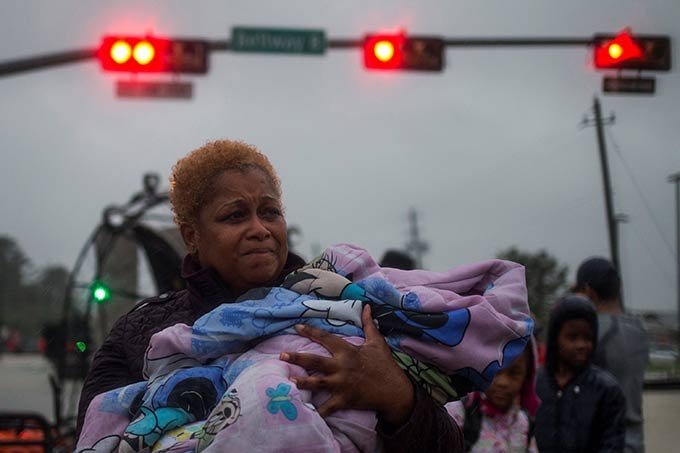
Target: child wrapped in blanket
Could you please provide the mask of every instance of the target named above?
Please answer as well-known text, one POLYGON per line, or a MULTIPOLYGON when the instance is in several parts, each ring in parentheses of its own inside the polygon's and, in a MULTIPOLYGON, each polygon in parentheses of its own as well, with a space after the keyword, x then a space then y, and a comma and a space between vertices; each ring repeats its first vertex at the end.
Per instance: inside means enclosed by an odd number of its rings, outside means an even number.
POLYGON ((365 305, 370 306, 373 320, 393 352, 393 356, 416 385, 421 385, 441 404, 458 399, 473 388, 484 390, 497 372, 520 356, 532 332, 533 324, 529 313, 523 266, 495 259, 442 272, 381 268, 364 249, 342 243, 326 250, 320 257, 288 277, 281 287, 256 289, 245 294, 235 303, 223 304, 196 321, 192 327, 180 323, 153 336, 145 358, 145 381, 101 394, 91 402, 76 451, 257 451, 380 451, 375 429, 378 417, 372 411, 342 410, 323 417, 316 411, 328 398, 329 394, 298 389, 294 378, 308 375, 304 369, 280 359, 282 351, 293 351, 328 356, 328 352, 319 344, 297 334, 294 325, 307 324, 337 335, 353 345, 363 344, 362 313, 365 305))

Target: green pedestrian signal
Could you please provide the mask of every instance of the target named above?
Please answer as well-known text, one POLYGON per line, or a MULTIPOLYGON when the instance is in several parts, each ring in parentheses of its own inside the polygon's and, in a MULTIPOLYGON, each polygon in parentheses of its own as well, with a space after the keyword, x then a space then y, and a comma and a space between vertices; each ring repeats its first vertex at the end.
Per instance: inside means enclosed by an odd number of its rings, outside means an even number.
POLYGON ((102 303, 108 301, 111 297, 111 291, 106 285, 99 281, 95 281, 91 286, 91 294, 94 301, 98 303, 102 303))

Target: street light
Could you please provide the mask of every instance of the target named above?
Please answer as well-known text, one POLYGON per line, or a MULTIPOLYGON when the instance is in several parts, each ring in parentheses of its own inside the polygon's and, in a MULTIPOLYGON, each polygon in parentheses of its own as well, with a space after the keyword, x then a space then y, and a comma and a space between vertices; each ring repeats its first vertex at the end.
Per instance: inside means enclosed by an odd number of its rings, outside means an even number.
POLYGON ((668 181, 675 184, 676 194, 676 261, 677 283, 677 307, 678 311, 677 315, 678 321, 678 346, 680 350, 680 172, 678 172, 668 176, 668 181))

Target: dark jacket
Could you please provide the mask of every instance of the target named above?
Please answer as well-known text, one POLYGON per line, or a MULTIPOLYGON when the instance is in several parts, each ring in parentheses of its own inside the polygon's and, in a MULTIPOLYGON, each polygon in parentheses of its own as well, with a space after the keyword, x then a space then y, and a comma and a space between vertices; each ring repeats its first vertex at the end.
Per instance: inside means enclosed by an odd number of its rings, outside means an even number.
POLYGON ((593 331, 593 350, 596 346, 597 330, 597 320, 594 308, 588 300, 575 296, 569 296, 558 303, 551 313, 548 335, 546 366, 539 371, 537 382, 537 393, 542 402, 536 415, 535 436, 539 450, 543 452, 622 452, 624 447, 625 431, 625 399, 619 385, 611 374, 591 364, 579 370, 575 375, 563 388, 559 388, 554 377, 558 362, 557 337, 564 322, 571 319, 584 319, 590 324, 593 331))
MULTIPOLYGON (((187 289, 178 292, 168 293, 142 301, 126 315, 117 320, 107 338, 95 355, 83 387, 79 404, 77 431, 79 435, 89 403, 97 394, 143 380, 142 372, 144 361, 144 355, 152 335, 168 327, 178 323, 192 324, 198 318, 222 303, 235 301, 235 297, 214 270, 202 268, 188 255, 182 263, 182 276, 187 283, 187 289)), ((386 451, 405 452, 415 451, 446 452, 463 451, 462 436, 460 430, 443 408, 437 404, 419 386, 414 386, 416 403, 411 417, 402 427, 390 426, 379 420, 377 429, 386 451)), ((301 267, 305 262, 299 257, 290 253, 283 271, 275 285, 281 283, 285 275, 301 267)))
POLYGON ((625 402, 624 397, 615 379, 607 372, 592 365, 583 370, 562 389, 559 389, 554 379, 545 368, 539 371, 537 383, 537 393, 542 402, 537 413, 535 431, 535 435, 540 452, 622 452, 624 447, 625 433, 625 402))

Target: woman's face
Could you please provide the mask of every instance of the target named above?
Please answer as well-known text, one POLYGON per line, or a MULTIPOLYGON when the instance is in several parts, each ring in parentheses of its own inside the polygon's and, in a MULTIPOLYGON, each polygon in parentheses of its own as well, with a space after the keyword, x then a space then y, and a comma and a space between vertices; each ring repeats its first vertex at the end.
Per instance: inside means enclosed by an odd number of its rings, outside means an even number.
POLYGON ((212 197, 200 209, 196 225, 182 225, 181 229, 184 240, 190 251, 197 251, 201 266, 214 268, 232 290, 239 294, 255 287, 265 286, 282 272, 288 253, 287 242, 287 230, 280 199, 266 174, 258 169, 248 169, 243 171, 235 170, 226 171, 216 178, 212 188, 212 197))

